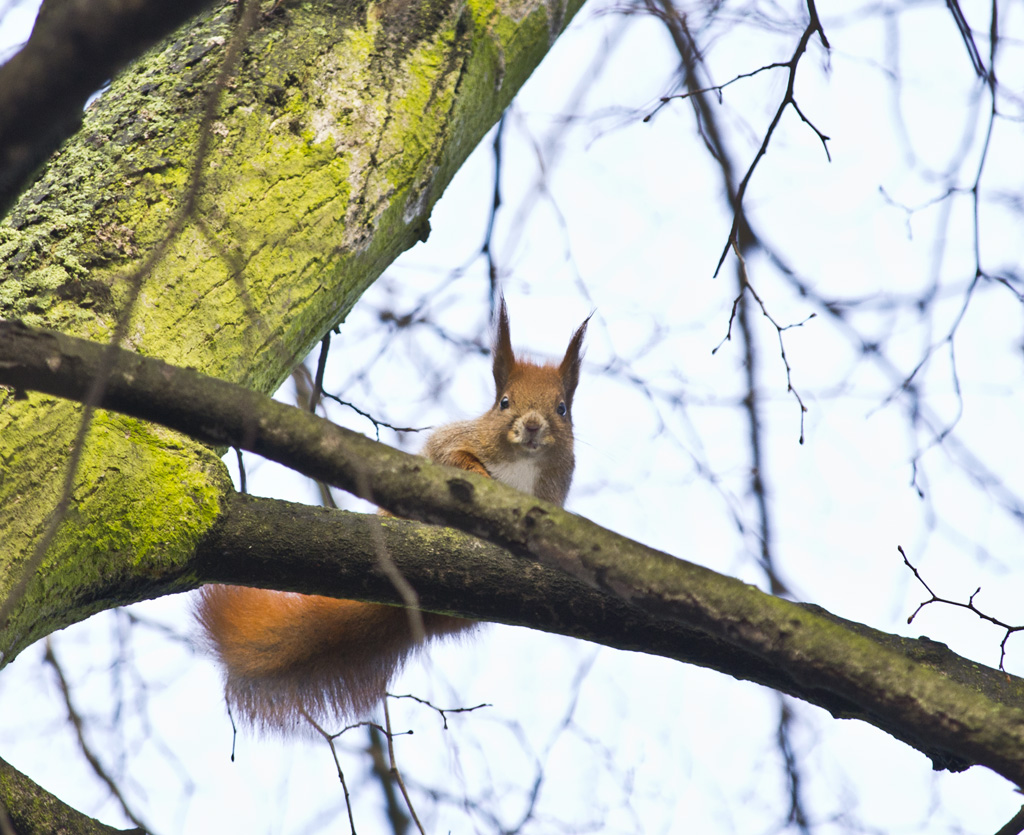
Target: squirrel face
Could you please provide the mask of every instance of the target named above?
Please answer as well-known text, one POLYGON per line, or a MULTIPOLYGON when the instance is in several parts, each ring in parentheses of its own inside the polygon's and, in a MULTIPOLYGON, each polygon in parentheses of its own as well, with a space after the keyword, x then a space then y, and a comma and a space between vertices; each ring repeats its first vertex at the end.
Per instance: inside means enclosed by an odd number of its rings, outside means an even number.
POLYGON ((492 369, 495 385, 495 399, 490 409, 476 419, 456 422, 436 429, 427 440, 422 454, 434 461, 487 476, 548 501, 563 505, 570 486, 575 466, 572 419, 573 398, 579 380, 582 348, 587 322, 582 323, 573 336, 559 365, 541 365, 516 357, 511 346, 507 313, 503 299, 500 306, 492 369))
POLYGON ((502 425, 502 439, 510 460, 523 458, 542 457, 548 452, 558 447, 572 446, 572 426, 568 399, 563 382, 556 368, 520 362, 497 398, 491 412, 502 425))

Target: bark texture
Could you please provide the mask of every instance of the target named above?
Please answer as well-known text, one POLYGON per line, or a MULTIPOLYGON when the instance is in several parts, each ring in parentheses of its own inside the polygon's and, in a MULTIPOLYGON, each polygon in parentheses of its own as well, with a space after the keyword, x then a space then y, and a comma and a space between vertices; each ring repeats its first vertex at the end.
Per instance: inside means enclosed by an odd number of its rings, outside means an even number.
POLYGON ((4 215, 33 172, 68 137, 81 126, 86 99, 129 61, 202 9, 212 5, 211 0, 179 0, 170 4, 153 0, 43 0, 30 39, 20 51, 0 67, 0 111, 5 117, 0 123, 0 216, 4 215))
POLYGON ((114 835, 118 833, 144 835, 141 830, 135 829, 130 831, 115 829, 78 812, 51 795, 4 760, 0 759, 0 831, 17 833, 17 835, 114 835))

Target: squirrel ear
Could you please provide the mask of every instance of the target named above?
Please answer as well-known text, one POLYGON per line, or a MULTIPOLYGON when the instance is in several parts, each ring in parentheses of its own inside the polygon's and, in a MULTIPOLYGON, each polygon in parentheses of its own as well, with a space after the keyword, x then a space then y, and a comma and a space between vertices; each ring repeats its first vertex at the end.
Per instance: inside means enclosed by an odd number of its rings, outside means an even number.
POLYGON ((500 298, 500 302, 495 343, 493 351, 493 373, 496 390, 496 396, 500 396, 506 387, 515 363, 515 357, 511 345, 509 323, 505 301, 503 295, 500 298))
POLYGON ((574 334, 568 346, 564 357, 558 369, 559 374, 562 380, 566 396, 567 406, 571 407, 572 401, 579 379, 580 368, 583 354, 583 342, 588 324, 593 315, 593 312, 579 327, 574 334))

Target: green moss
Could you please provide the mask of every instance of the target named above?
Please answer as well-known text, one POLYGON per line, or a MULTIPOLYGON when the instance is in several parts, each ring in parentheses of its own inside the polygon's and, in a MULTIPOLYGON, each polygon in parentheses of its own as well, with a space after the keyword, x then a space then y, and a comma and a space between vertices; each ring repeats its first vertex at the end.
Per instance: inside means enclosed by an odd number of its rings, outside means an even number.
POLYGON ((381 29, 381 25, 378 17, 371 8, 365 16, 363 27, 354 27, 346 31, 342 39, 333 51, 336 58, 341 58, 341 63, 363 67, 369 66, 370 58, 381 29))
MULTIPOLYGON (((18 610, 32 613, 31 621, 20 623, 16 615, 9 630, 0 630, 0 648, 6 661, 36 638, 115 603, 128 603, 155 592, 166 593, 183 580, 184 572, 197 542, 219 517, 222 496, 233 488, 222 464, 209 450, 166 429, 98 410, 87 438, 67 515, 18 610)), ((64 479, 63 466, 32 470, 25 465, 34 463, 24 449, 3 449, 3 458, 14 463, 10 478, 37 486, 34 507, 16 507, 0 514, 0 530, 5 534, 0 563, 6 569, 0 576, 0 599, 4 599, 19 577, 32 543, 46 526, 59 497, 64 479)), ((5 403, 4 413, 13 420, 42 407, 63 447, 73 438, 81 411, 75 404, 32 397, 33 404, 5 403)))
POLYGON ((381 156, 386 159, 385 174, 391 186, 402 187, 415 180, 417 174, 438 143, 439 129, 450 116, 458 74, 450 67, 450 52, 455 33, 449 30, 414 51, 406 61, 403 74, 409 81, 394 100, 391 116, 396 128, 381 156))
POLYGON ((108 514, 101 522, 91 522, 87 534, 97 551, 129 549, 132 565, 146 564, 153 550, 159 550, 164 560, 184 560, 199 536, 215 521, 219 511, 219 495, 228 485, 210 481, 209 465, 213 460, 205 449, 162 427, 100 410, 96 414, 86 442, 87 453, 83 458, 75 494, 76 503, 84 505, 89 495, 100 488, 104 479, 111 479, 114 490, 124 497, 125 510, 113 522, 108 514), (132 466, 124 466, 126 446, 130 451, 132 466), (185 548, 167 546, 178 541, 186 544, 185 548), (145 465, 139 479, 139 463, 145 465), (208 458, 206 466, 196 464, 208 458), (200 460, 196 460, 196 452, 201 450, 200 460))

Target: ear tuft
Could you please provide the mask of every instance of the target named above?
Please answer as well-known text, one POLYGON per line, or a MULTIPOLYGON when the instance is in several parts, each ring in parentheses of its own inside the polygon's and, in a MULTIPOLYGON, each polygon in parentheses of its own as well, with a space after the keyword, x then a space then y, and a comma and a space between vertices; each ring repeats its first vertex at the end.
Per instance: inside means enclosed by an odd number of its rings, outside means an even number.
POLYGON ((496 391, 496 397, 500 397, 506 387, 516 362, 511 344, 509 322, 505 301, 502 294, 500 301, 495 342, 493 353, 493 373, 496 391))
POLYGON ((564 357, 558 369, 566 395, 567 406, 571 409, 572 400, 579 381, 580 370, 583 354, 583 342, 588 324, 593 315, 593 312, 579 327, 575 332, 568 346, 564 357))

